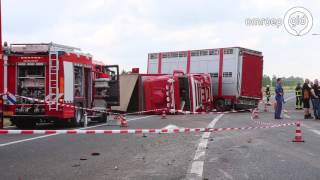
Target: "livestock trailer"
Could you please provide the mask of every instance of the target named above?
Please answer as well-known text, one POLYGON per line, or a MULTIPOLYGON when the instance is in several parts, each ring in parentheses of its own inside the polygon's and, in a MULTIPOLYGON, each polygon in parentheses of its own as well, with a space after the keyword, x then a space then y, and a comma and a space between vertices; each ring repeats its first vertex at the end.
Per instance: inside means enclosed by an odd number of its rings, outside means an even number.
POLYGON ((214 101, 214 105, 217 109, 222 111, 228 109, 234 108, 235 109, 243 109, 256 107, 259 101, 262 97, 263 60, 263 56, 261 52, 249 49, 238 47, 232 47, 228 48, 208 49, 199 50, 177 51, 171 52, 149 53, 148 56, 148 61, 147 74, 172 74, 174 70, 179 70, 187 74, 202 73, 210 74, 212 81, 211 85, 212 87, 212 96, 214 101))

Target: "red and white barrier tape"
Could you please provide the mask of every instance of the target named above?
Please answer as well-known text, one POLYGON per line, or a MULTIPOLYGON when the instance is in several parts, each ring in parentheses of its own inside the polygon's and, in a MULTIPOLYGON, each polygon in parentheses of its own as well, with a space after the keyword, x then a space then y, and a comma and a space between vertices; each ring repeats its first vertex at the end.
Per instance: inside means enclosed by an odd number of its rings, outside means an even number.
POLYGON ((233 113, 244 112, 251 111, 252 109, 236 110, 231 111, 217 112, 219 111, 214 112, 210 111, 211 112, 198 112, 186 111, 171 109, 168 111, 173 114, 175 113, 179 113, 185 115, 192 115, 203 114, 201 115, 208 114, 228 114, 233 113))
POLYGON ((268 126, 247 127, 233 128, 186 128, 164 129, 131 129, 109 130, 0 130, 0 135, 15 134, 27 134, 31 135, 35 134, 39 135, 54 134, 146 134, 177 133, 181 133, 202 132, 214 132, 229 131, 244 130, 265 129, 282 127, 295 125, 297 123, 288 123, 284 124, 279 124, 268 126))
POLYGON ((251 116, 250 120, 251 119, 254 123, 261 125, 269 126, 272 125, 276 125, 279 123, 273 123, 269 122, 271 123, 267 122, 264 122, 256 120, 251 116))
POLYGON ((101 110, 86 108, 76 106, 68 104, 58 103, 54 101, 47 101, 35 98, 25 97, 26 96, 14 95, 17 97, 29 100, 29 101, 33 101, 41 103, 50 104, 48 105, 54 104, 58 104, 58 106, 79 109, 87 111, 103 113, 107 113, 115 115, 125 115, 123 116, 130 115, 138 115, 146 113, 154 112, 158 112, 161 111, 166 110, 166 108, 160 109, 155 109, 146 111, 142 111, 129 113, 123 113, 125 114, 111 112, 106 110, 101 110))
POLYGON ((109 112, 105 110, 101 110, 86 108, 81 107, 68 104, 61 103, 54 101, 48 101, 35 98, 26 97, 26 96, 15 95, 16 97, 24 99, 31 101, 40 102, 38 103, 43 103, 51 105, 57 104, 59 106, 63 107, 67 107, 72 108, 79 109, 87 111, 97 112, 104 113, 109 113, 109 112))
POLYGON ((156 112, 160 112, 165 111, 168 109, 166 108, 162 108, 160 109, 156 109, 144 111, 135 112, 129 113, 120 114, 125 116, 130 115, 140 115, 145 113, 156 112))

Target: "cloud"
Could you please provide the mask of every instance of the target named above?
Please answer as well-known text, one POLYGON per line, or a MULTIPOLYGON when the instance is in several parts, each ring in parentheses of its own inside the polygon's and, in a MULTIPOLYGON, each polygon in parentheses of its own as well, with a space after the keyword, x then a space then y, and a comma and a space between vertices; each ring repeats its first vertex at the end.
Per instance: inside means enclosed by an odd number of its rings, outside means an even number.
POLYGON ((293 75, 312 75, 300 70, 304 65, 304 57, 308 57, 309 61, 315 64, 312 68, 319 66, 317 51, 317 38, 310 35, 306 37, 294 37, 288 34, 283 28, 265 27, 247 27, 244 22, 246 17, 282 17, 286 11, 295 5, 300 4, 304 5, 312 11, 315 20, 314 29, 320 30, 319 23, 320 13, 314 9, 320 2, 311 2, 280 0, 276 1, 259 0, 221 1, 199 0, 201 1, 181 0, 172 1, 166 0, 93 0, 89 1, 83 0, 57 0, 53 1, 33 0, 26 1, 12 0, 3 2, 4 38, 10 42, 48 42, 52 41, 63 44, 79 47, 93 55, 95 59, 111 64, 119 64, 121 69, 130 69, 134 67, 139 67, 146 72, 147 60, 147 54, 151 52, 178 50, 242 46, 264 52, 265 62, 264 66, 266 74, 293 75), (306 56, 297 52, 303 52, 306 56))

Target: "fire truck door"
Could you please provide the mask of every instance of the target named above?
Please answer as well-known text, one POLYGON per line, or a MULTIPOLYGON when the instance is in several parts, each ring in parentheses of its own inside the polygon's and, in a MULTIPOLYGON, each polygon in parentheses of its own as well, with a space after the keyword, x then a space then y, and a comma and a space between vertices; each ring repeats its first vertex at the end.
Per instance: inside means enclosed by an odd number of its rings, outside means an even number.
POLYGON ((107 97, 108 96, 106 100, 107 104, 108 107, 113 106, 119 106, 120 104, 120 96, 119 79, 119 66, 117 65, 107 65, 109 66, 105 66, 105 69, 107 73, 108 71, 110 78, 109 85, 109 89, 107 93, 107 97))
POLYGON ((85 93, 86 105, 87 107, 91 104, 92 100, 92 83, 91 78, 92 80, 92 74, 91 74, 92 72, 90 68, 86 68, 84 69, 85 77, 84 75, 85 79, 85 93))
POLYGON ((73 63, 71 62, 64 61, 64 100, 67 102, 73 102, 74 94, 74 73, 69 73, 74 71, 73 68, 73 63))

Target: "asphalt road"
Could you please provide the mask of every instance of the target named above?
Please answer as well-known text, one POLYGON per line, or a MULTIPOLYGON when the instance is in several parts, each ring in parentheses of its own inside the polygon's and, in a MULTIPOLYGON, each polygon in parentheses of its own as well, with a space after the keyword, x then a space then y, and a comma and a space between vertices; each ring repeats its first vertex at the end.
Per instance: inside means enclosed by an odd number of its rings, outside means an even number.
MULTIPOLYGON (((148 134, 144 136, 140 134, 94 135, 48 135, 44 136, 32 135, 0 135, 0 179, 81 179, 85 180, 90 179, 173 179, 272 179, 320 179, 320 121, 312 120, 302 120, 303 112, 294 110, 294 99, 289 99, 294 94, 287 94, 288 99, 285 108, 289 112, 284 115, 284 120, 273 120, 272 107, 268 107, 269 112, 260 112, 258 121, 265 123, 286 123, 301 120, 303 136, 305 143, 292 143, 291 141, 294 137, 295 127, 291 126, 279 128, 216 132, 175 134, 148 134)), ((167 116, 167 119, 163 119, 159 116, 129 116, 129 128, 163 128, 167 126, 195 128, 202 127, 252 127, 261 126, 250 119, 251 113, 235 113, 222 115, 183 115, 167 116)), ((119 129, 119 127, 105 124, 93 124, 87 129, 119 129)), ((263 110, 262 104, 259 109, 263 110)))

